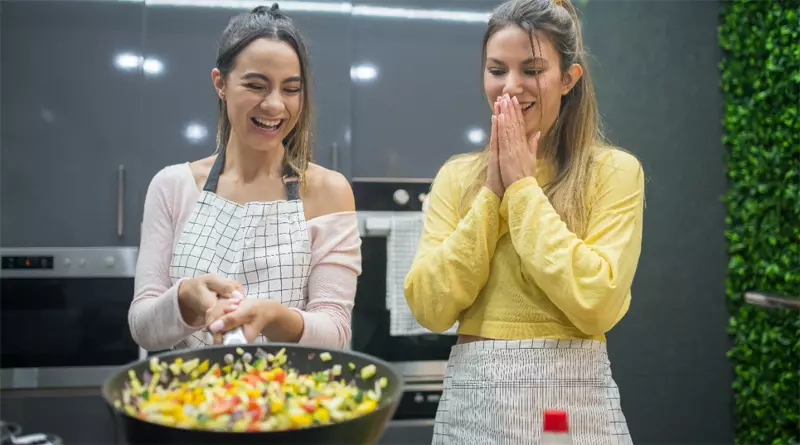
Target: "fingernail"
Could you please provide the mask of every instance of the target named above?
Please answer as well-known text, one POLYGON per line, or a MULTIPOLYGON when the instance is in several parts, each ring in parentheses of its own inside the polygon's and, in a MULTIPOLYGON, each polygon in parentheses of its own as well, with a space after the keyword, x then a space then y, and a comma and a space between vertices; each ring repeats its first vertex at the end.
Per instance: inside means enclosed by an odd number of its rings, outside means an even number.
POLYGON ((220 331, 224 328, 224 322, 220 319, 221 320, 217 320, 211 324, 208 328, 212 333, 216 333, 220 331))
POLYGON ((234 290, 232 293, 232 297, 235 299, 240 299, 238 300, 244 299, 243 295, 237 290, 234 290))
POLYGON ((541 133, 541 131, 538 131, 536 135, 536 140, 538 141, 540 137, 541 133))
POLYGON ((514 103, 515 104, 519 104, 517 97, 516 96, 512 99, 514 103))

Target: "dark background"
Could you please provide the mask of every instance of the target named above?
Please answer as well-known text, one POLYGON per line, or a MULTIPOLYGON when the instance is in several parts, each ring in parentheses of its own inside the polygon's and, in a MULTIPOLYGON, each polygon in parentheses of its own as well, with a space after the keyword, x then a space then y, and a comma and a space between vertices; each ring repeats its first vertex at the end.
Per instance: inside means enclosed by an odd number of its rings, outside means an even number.
MULTIPOLYGON (((131 1, 1 1, 0 8, 0 246, 138 246, 143 199, 150 179, 163 166, 211 154, 215 138, 216 106, 210 79, 216 40, 235 9, 220 7, 179 7, 131 1), (116 236, 117 175, 120 164, 125 169, 124 235, 116 236), (122 53, 145 56, 144 62, 127 70, 122 53), (185 137, 188 126, 190 135, 206 137, 194 143, 185 137)), ((719 89, 717 27, 718 1, 618 1, 590 0, 582 8, 582 22, 601 109, 610 140, 640 157, 648 177, 644 245, 630 313, 609 336, 612 366, 635 443, 732 444, 731 367, 725 356, 729 343, 725 333, 724 272, 724 148, 721 142, 722 97, 719 89)), ((353 14, 288 11, 308 38, 315 75, 318 116, 317 158, 320 164, 338 169, 349 177, 431 177, 451 154, 477 148, 466 135, 472 127, 488 131, 489 110, 481 94, 480 45, 484 23, 370 17, 363 5, 487 12, 499 2, 479 0, 354 1, 353 14), (369 63, 378 70, 373 81, 351 81, 351 66, 369 63)), ((55 405, 67 426, 74 405, 55 405)))

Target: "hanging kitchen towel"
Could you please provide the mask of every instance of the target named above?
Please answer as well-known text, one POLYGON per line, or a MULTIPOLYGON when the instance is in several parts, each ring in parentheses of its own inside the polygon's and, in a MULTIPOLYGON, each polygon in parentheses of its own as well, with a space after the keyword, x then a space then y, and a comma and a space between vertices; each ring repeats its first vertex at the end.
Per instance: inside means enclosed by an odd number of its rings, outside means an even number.
MULTIPOLYGON (((390 312, 390 336, 410 336, 431 334, 431 331, 421 326, 416 320, 411 312, 404 294, 404 280, 411 267, 423 228, 424 220, 424 213, 420 212, 393 216, 387 241, 387 251, 386 302, 387 308, 390 312)), ((457 322, 443 334, 448 335, 457 335, 457 322)))

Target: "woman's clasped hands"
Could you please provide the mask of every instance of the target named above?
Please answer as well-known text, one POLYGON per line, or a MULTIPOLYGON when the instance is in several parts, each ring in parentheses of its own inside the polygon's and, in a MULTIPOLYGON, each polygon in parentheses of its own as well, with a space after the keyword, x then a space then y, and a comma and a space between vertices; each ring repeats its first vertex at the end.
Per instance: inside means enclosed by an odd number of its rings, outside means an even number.
POLYGON ((182 315, 187 323, 193 326, 201 325, 212 333, 215 345, 221 343, 223 334, 241 326, 248 341, 252 342, 264 329, 271 320, 274 308, 269 307, 277 303, 269 300, 246 300, 243 294, 244 290, 240 283, 229 279, 214 275, 208 274, 184 280, 178 288, 178 298, 182 315))
POLYGON ((536 170, 538 143, 541 132, 537 132, 528 138, 526 134, 526 125, 521 107, 516 97, 511 98, 506 94, 497 98, 492 119, 489 154, 488 158, 486 186, 496 195, 501 197, 509 186, 523 178, 534 175, 536 170))

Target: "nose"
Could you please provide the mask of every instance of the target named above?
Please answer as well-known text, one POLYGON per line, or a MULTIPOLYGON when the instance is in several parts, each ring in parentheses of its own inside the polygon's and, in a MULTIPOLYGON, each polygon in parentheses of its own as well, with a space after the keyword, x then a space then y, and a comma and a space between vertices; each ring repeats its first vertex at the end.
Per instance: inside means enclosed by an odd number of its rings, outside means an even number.
POLYGON ((261 109, 270 113, 277 113, 282 109, 283 105, 280 90, 276 89, 273 89, 266 94, 261 103, 260 106, 261 109))
POLYGON ((519 95, 523 92, 522 85, 523 84, 521 76, 516 73, 510 72, 506 77, 506 81, 503 88, 503 93, 508 95, 512 97, 519 95))

